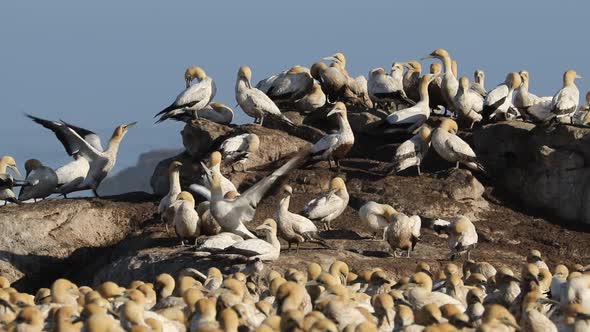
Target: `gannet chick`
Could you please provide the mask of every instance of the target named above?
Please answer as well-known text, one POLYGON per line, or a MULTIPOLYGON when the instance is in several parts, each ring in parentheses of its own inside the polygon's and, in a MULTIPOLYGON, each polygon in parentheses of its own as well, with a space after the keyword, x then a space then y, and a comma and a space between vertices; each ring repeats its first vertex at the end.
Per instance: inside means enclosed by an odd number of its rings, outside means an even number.
POLYGON ((391 216, 397 212, 391 205, 385 204, 380 204, 373 201, 370 201, 365 204, 359 209, 359 214, 360 220, 370 228, 374 235, 374 239, 377 239, 380 233, 382 240, 385 240, 385 230, 390 224, 389 219, 390 221, 391 216))
POLYGON ((470 124, 469 128, 473 127, 474 123, 482 121, 482 116, 480 113, 483 109, 484 98, 481 95, 472 91, 467 77, 464 76, 460 78, 458 91, 453 100, 455 106, 458 112, 458 116, 467 120, 470 124))
POLYGON ((223 159, 231 161, 232 165, 238 164, 242 165, 243 171, 246 171, 246 164, 249 158, 259 150, 260 146, 260 140, 257 134, 250 133, 247 133, 235 136, 226 139, 220 146, 220 152, 222 153, 223 159))
POLYGON ((236 93, 236 100, 238 104, 246 114, 255 119, 255 123, 262 125, 265 116, 275 116, 292 125, 292 123, 288 118, 284 116, 274 102, 264 93, 251 85, 251 69, 247 66, 241 66, 238 72, 235 89, 236 93))
POLYGON ((21 188, 18 199, 21 201, 26 201, 30 199, 41 199, 45 198, 53 193, 57 185, 58 181, 57 176, 53 169, 45 166, 39 161, 35 159, 30 159, 25 162, 25 168, 27 172, 25 183, 21 188))
POLYGON ((158 207, 158 212, 162 221, 167 225, 174 218, 173 214, 170 219, 166 214, 167 211, 172 205, 175 202, 178 195, 181 191, 180 178, 180 167, 182 167, 182 163, 178 161, 173 161, 169 166, 169 192, 161 200, 158 207))
POLYGON ((296 251, 298 252, 300 244, 303 242, 310 242, 322 244, 324 246, 328 245, 319 237, 317 227, 312 221, 307 218, 289 211, 290 199, 293 193, 292 187, 286 184, 282 189, 285 196, 280 202, 277 211, 275 212, 275 216, 281 236, 287 241, 290 251, 292 242, 296 243, 296 251))
POLYGON ((542 102, 550 102, 552 98, 550 97, 539 97, 529 92, 529 85, 530 79, 528 71, 522 69, 519 73, 522 83, 516 90, 514 97, 514 106, 522 113, 528 113, 528 109, 532 106, 538 104, 542 102))
MULTIPOLYGON (((63 145, 69 155, 75 158, 85 158, 89 164, 89 169, 86 176, 82 181, 77 181, 76 187, 69 185, 68 192, 78 191, 91 189, 96 197, 99 197, 97 190, 101 183, 115 166, 119 148, 121 142, 128 130, 134 126, 136 122, 118 126, 115 130, 110 140, 107 149, 103 150, 96 134, 90 131, 70 125, 62 121, 58 122, 45 120, 29 115, 27 116, 43 126, 53 131, 56 136, 63 145)), ((60 168, 56 172, 58 179, 58 184, 64 182, 60 177, 60 168)), ((80 174, 79 170, 75 170, 71 167, 67 169, 76 174, 80 174)), ((84 163, 77 163, 75 167, 84 167, 84 163)), ((60 192, 64 193, 62 188, 60 192)), ((70 175, 70 179, 74 177, 70 175)))
POLYGON ((428 85, 434 80, 435 76, 431 74, 426 74, 421 79, 419 87, 420 95, 420 101, 413 106, 393 113, 387 116, 385 120, 389 125, 396 126, 400 126, 405 128, 406 132, 411 133, 418 128, 429 118, 431 111, 429 106, 428 85))
POLYGON ((232 232, 246 238, 252 239, 257 237, 246 228, 244 224, 253 220, 256 211, 256 207, 265 194, 280 177, 285 175, 298 166, 302 160, 306 158, 308 154, 308 150, 303 150, 298 153, 282 166, 269 175, 252 186, 241 195, 234 199, 227 199, 223 197, 219 171, 213 170, 212 181, 210 212, 224 231, 232 232))
POLYGON ((304 208, 301 214, 312 220, 317 220, 323 222, 326 230, 331 230, 331 221, 335 219, 342 214, 348 205, 349 197, 344 180, 339 177, 334 177, 330 183, 330 190, 326 193, 310 201, 304 208))
POLYGON ((489 92, 484 101, 482 114, 484 119, 488 120, 494 118, 504 120, 518 116, 518 112, 514 107, 512 103, 513 95, 514 90, 520 87, 522 82, 521 77, 518 73, 512 72, 507 74, 505 81, 489 92))
POLYGON ((458 128, 457 123, 451 119, 444 119, 441 123, 439 127, 434 130, 432 134, 431 143, 435 151, 445 160, 456 163, 455 169, 458 169, 460 163, 473 170, 486 171, 483 167, 477 160, 475 153, 468 144, 456 135, 458 128))
POLYGON ((187 192, 182 192, 177 195, 176 200, 181 202, 175 207, 174 221, 173 220, 177 236, 181 239, 181 245, 184 245, 184 239, 197 237, 199 234, 199 216, 195 209, 195 202, 193 196, 187 192))
POLYGON ((397 249, 400 249, 407 252, 407 258, 410 258, 410 251, 412 251, 419 240, 420 234, 421 220, 419 216, 408 217, 407 215, 398 212, 390 216, 390 224, 385 231, 385 237, 393 252, 395 257, 402 257, 398 256, 397 249))
POLYGON ((10 156, 3 156, 0 160, 0 199, 5 201, 4 206, 8 202, 16 203, 18 201, 12 189, 15 181, 10 175, 5 172, 7 168, 14 172, 16 176, 20 176, 20 173, 16 165, 16 162, 14 158, 10 156))
POLYGON ((483 70, 475 70, 474 75, 474 81, 471 85, 471 89, 478 92, 480 94, 485 98, 487 94, 487 90, 485 88, 485 74, 483 70))
POLYGON ((402 64, 394 63, 392 69, 391 76, 387 74, 383 68, 377 68, 370 71, 368 83, 368 93, 371 100, 375 105, 379 104, 383 105, 387 105, 393 102, 395 104, 402 102, 411 105, 415 105, 414 101, 408 98, 403 88, 403 68, 402 64))
POLYGON ((466 252, 467 252, 467 259, 470 260, 470 251, 477 245, 478 237, 474 224, 466 217, 462 216, 449 225, 449 229, 450 235, 448 245, 452 252, 450 256, 452 259, 456 259, 466 252))
POLYGON ((320 84, 315 83, 311 89, 308 93, 294 103, 295 108, 304 113, 311 113, 323 107, 326 103, 327 99, 324 93, 320 84))
POLYGON ((431 136, 431 129, 426 126, 422 126, 416 135, 399 145, 393 159, 395 170, 398 173, 410 167, 416 166, 417 168, 418 175, 421 175, 420 165, 430 146, 431 136))
POLYGON ((564 117, 571 117, 577 111, 579 103, 579 91, 575 83, 575 79, 581 79, 581 76, 578 75, 575 70, 567 70, 563 76, 563 86, 554 96, 551 103, 551 110, 552 118, 554 117, 559 120, 564 117))
POLYGON ((173 118, 183 114, 193 118, 195 113, 202 109, 209 104, 216 94, 216 87, 213 79, 207 75, 205 71, 200 67, 190 68, 190 79, 197 79, 198 83, 190 85, 187 79, 187 86, 185 90, 180 93, 172 104, 154 116, 156 117, 160 116, 157 123, 161 122, 169 118, 173 118))
MULTIPOLYGON (((278 75, 273 79, 271 84, 267 86, 265 90, 260 89, 275 102, 281 102, 292 103, 304 96, 312 87, 314 83, 314 79, 311 77, 309 69, 301 66, 295 66, 278 75)), ((260 81, 255 88, 259 88, 260 81)))
POLYGON ((225 253, 233 253, 245 256, 252 260, 273 261, 278 259, 280 254, 280 243, 277 237, 277 225, 275 221, 271 219, 267 219, 264 223, 256 228, 256 230, 262 232, 265 236, 265 240, 253 238, 238 242, 229 247, 224 250, 225 253))
POLYGON ((444 49, 437 49, 422 59, 435 58, 441 60, 442 64, 442 72, 443 74, 441 84, 442 95, 445 102, 447 108, 453 108, 453 101, 459 87, 459 83, 456 75, 454 74, 453 69, 452 60, 448 52, 444 49))
POLYGON ((339 129, 336 133, 329 134, 323 137, 311 147, 312 160, 328 160, 330 166, 331 168, 331 159, 339 169, 340 166, 340 160, 345 157, 354 145, 354 135, 352 130, 348 121, 346 106, 341 102, 337 102, 332 110, 326 116, 336 115, 339 123, 339 129))
POLYGON ((419 89, 419 84, 422 70, 422 66, 419 61, 412 60, 402 64, 407 70, 403 78, 403 88, 407 95, 411 99, 415 102, 418 102, 420 98, 419 89))
POLYGON ((415 309, 419 309, 428 304, 435 304, 439 307, 445 304, 454 304, 463 312, 465 311, 465 307, 461 303, 461 302, 446 294, 432 291, 432 278, 423 272, 418 272, 413 275, 410 280, 410 284, 415 285, 415 287, 408 289, 406 297, 415 309))

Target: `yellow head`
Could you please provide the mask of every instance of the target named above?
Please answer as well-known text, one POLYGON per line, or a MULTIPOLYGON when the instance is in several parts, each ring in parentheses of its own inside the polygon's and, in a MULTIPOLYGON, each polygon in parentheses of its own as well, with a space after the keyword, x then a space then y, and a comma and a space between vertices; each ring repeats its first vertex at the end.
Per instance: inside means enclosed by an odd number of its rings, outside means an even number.
POLYGON ((467 217, 461 216, 452 226, 452 232, 456 234, 462 234, 467 231, 471 222, 467 217))
POLYGON ((522 83, 522 81, 521 77, 518 73, 514 72, 512 72, 508 74, 507 78, 507 82, 509 82, 509 88, 513 89, 514 90, 520 87, 522 83))
POLYGON ((284 185, 282 188, 283 193, 284 193, 290 196, 293 194, 293 190, 291 186, 289 185, 284 185))
POLYGON ((433 74, 426 74, 422 76, 420 83, 422 89, 427 89, 428 86, 437 76, 433 74))
POLYGON ((213 102, 208 105, 215 111, 227 110, 228 108, 227 106, 221 103, 217 102, 213 102))
POLYGON ((439 127, 440 128, 449 132, 449 133, 456 134, 458 131, 458 126, 456 122, 454 120, 450 119, 444 119, 441 123, 439 127))
POLYGON ((313 64, 310 70, 311 76, 316 79, 319 80, 321 77, 321 75, 328 67, 325 63, 321 62, 317 62, 313 64))
POLYGON ((260 226, 256 227, 256 230, 266 232, 276 233, 277 226, 276 222, 272 219, 268 218, 260 226))
POLYGON ((404 68, 404 64, 402 63, 400 63, 394 62, 391 67, 391 72, 403 72, 404 68))
POLYGON ((177 195, 176 200, 180 200, 192 202, 195 202, 194 198, 191 193, 184 191, 183 191, 177 195))
POLYGON ((461 88, 464 91, 468 90, 470 88, 470 84, 469 80, 466 76, 462 76, 459 81, 460 90, 461 88))
POLYGON ((238 193, 234 191, 229 191, 224 195, 224 199, 230 200, 234 200, 241 195, 238 193))
POLYGON ((330 183, 330 189, 333 190, 339 190, 347 188, 343 179, 339 177, 336 177, 332 179, 330 183))
POLYGON ((557 276, 559 276, 563 278, 567 278, 569 274, 569 270, 565 265, 561 264, 560 264, 555 267, 554 275, 557 276))
POLYGON ((15 159, 11 156, 3 156, 0 160, 0 173, 4 173, 6 172, 6 168, 10 168, 13 171, 20 177, 20 173, 17 168, 15 159))
POLYGON ((222 158, 222 156, 220 152, 219 151, 215 151, 211 153, 210 160, 210 166, 213 167, 221 164, 222 158))
POLYGON ((390 205, 386 204, 384 204, 383 207, 383 214, 386 219, 388 219, 392 216, 398 213, 395 209, 395 208, 390 205))
POLYGON ((583 78, 579 75, 578 75, 576 71, 570 69, 565 72, 563 76, 563 82, 564 86, 573 85, 576 79, 580 79, 583 78))
POLYGON ((449 52, 444 49, 440 48, 435 50, 425 57, 424 59, 430 58, 434 58, 441 59, 448 58, 450 57, 449 52))
POLYGON ((422 69, 421 63, 415 60, 412 60, 405 63, 405 67, 409 69, 409 71, 414 72, 421 73, 422 69))
POLYGON ((436 62, 430 65, 430 73, 436 75, 440 74, 442 71, 442 65, 440 63, 436 62))
POLYGON ((247 136, 248 148, 248 152, 253 153, 257 152, 259 150, 260 146, 260 138, 255 134, 251 134, 247 136))
POLYGON ((338 114, 345 118, 347 117, 347 109, 344 103, 340 102, 336 102, 336 103, 333 108, 327 115, 327 117, 329 117, 334 114, 338 114))
POLYGON ((251 81, 252 73, 250 67, 246 66, 242 66, 239 68, 238 75, 238 79, 244 79, 248 81, 249 82, 251 81))
POLYGON ((519 73, 520 76, 523 83, 528 83, 529 81, 529 72, 525 70, 521 70, 519 73))
POLYGON ((418 286, 427 290, 430 291, 432 290, 432 281, 431 277, 427 274, 423 272, 419 272, 417 273, 416 273, 412 276, 410 281, 417 285, 418 286))
POLYGON ((173 161, 169 166, 169 172, 172 172, 177 171, 182 167, 182 163, 178 161, 173 161))
POLYGON ((492 304, 487 307, 486 308, 482 318, 482 323, 500 323, 507 326, 515 328, 521 330, 515 319, 513 315, 504 307, 500 305, 496 304, 492 304))
POLYGON ((474 73, 474 78, 475 82, 480 83, 484 82, 485 78, 485 74, 484 71, 480 70, 476 70, 474 73))
POLYGON ((289 69, 288 74, 295 74, 306 73, 308 71, 307 68, 297 65, 289 69))
POLYGON ((202 68, 197 66, 186 68, 185 75, 186 86, 189 87, 194 79, 198 79, 200 81, 207 77, 206 73, 202 68))
POLYGON ((128 130, 137 124, 137 122, 133 122, 125 125, 121 125, 116 128, 112 136, 111 140, 120 141, 124 137, 128 130))
MULTIPOLYGON (((371 71, 369 75, 371 77, 375 77, 379 75, 386 75, 386 73, 384 69, 382 68, 376 68, 371 71)), ((393 67, 392 68, 393 70, 393 67)))
POLYGON ((431 135, 432 131, 430 127, 423 125, 419 130, 418 134, 423 141, 425 142, 429 142, 431 139, 431 135))

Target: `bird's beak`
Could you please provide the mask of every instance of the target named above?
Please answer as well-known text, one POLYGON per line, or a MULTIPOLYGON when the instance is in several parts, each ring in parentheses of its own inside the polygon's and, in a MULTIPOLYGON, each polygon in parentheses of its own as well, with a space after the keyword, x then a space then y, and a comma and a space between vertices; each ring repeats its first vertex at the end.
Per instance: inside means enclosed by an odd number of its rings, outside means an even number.
POLYGON ((130 123, 126 125, 125 126, 126 129, 130 129, 131 128, 137 124, 137 121, 130 123))
POLYGON ((432 58, 436 58, 431 54, 428 55, 423 57, 422 56, 421 60, 431 59, 432 58))
POLYGON ((387 321, 390 326, 392 326, 394 321, 393 317, 391 317, 391 315, 389 311, 390 310, 386 310, 385 314, 386 318, 387 321))
POLYGON ((10 168, 17 176, 21 177, 21 174, 18 169, 15 165, 9 165, 8 168, 10 168))
POLYGON ((338 63, 340 62, 337 58, 333 56, 328 56, 330 57, 324 57, 323 60, 338 62, 338 63))
POLYGON ((334 114, 336 114, 340 112, 340 109, 335 108, 333 109, 329 112, 328 111, 327 117, 329 117, 334 114))
POLYGON ((582 79, 582 76, 580 75, 576 75, 576 79, 582 79))

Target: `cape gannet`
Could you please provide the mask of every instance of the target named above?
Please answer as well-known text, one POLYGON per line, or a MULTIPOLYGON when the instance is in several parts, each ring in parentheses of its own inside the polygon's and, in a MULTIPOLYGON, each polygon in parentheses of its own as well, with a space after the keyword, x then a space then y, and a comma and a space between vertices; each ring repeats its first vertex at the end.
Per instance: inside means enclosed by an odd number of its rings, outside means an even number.
POLYGON ((578 110, 576 114, 577 123, 581 124, 582 125, 589 125, 590 123, 590 91, 586 93, 585 99, 586 103, 578 108, 578 110))
POLYGON ((484 168, 477 160, 476 154, 468 144, 456 135, 458 128, 457 123, 451 119, 446 119, 441 122, 440 126, 433 131, 431 139, 432 148, 444 159, 450 162, 456 163, 456 168, 458 168, 460 163, 473 170, 479 170, 485 172, 484 168))
POLYGON ((410 105, 415 105, 414 101, 408 98, 403 88, 403 68, 402 64, 394 63, 391 70, 391 76, 387 74, 383 68, 378 68, 371 70, 369 74, 368 89, 369 96, 374 104, 388 105, 392 102, 396 104, 400 102, 403 102, 410 105))
POLYGON ((175 118, 182 114, 186 114, 191 118, 195 117, 195 113, 202 109, 209 104, 216 94, 216 87, 213 79, 207 76, 206 72, 201 67, 193 67, 191 70, 190 80, 197 79, 199 82, 195 84, 189 84, 187 80, 187 88, 178 95, 173 103, 154 116, 156 117, 160 116, 156 123, 161 122, 169 118, 175 118))
POLYGON ((461 302, 446 294, 435 291, 432 291, 432 279, 426 272, 417 272, 411 277, 409 285, 415 285, 415 287, 408 289, 406 297, 415 309, 420 309, 428 304, 434 304, 440 307, 446 304, 452 304, 457 306, 461 312, 464 312, 466 308, 461 304, 461 302))
POLYGON ((472 249, 477 245, 478 239, 478 235, 475 227, 471 221, 465 216, 462 216, 449 225, 450 234, 449 245, 452 251, 451 258, 454 259, 460 256, 462 253, 467 252, 467 260, 470 260, 470 254, 472 249))
POLYGON ((191 185, 189 189, 206 196, 207 200, 210 200, 211 194, 212 180, 212 176, 213 172, 218 172, 220 180, 222 193, 224 196, 229 192, 239 192, 235 186, 231 181, 221 174, 221 169, 222 155, 219 151, 215 151, 211 153, 210 160, 210 169, 204 163, 200 163, 204 172, 203 179, 204 187, 196 184, 191 185))
POLYGON ((332 115, 337 115, 339 124, 339 131, 325 136, 315 143, 311 148, 312 160, 328 160, 330 166, 331 168, 331 159, 339 169, 340 166, 340 160, 346 156, 354 144, 354 135, 348 121, 346 106, 341 102, 337 102, 332 110, 327 115, 328 117, 332 115))
POLYGON ((281 189, 285 195, 281 200, 278 208, 275 213, 275 217, 281 237, 287 241, 290 249, 292 243, 296 243, 297 253, 302 242, 312 242, 322 244, 324 247, 328 245, 318 236, 318 229, 314 223, 306 217, 293 213, 289 211, 290 200, 293 193, 292 186, 286 185, 281 189))
POLYGON ((474 75, 474 81, 471 85, 471 89, 475 91, 479 91, 478 93, 482 95, 484 99, 487 94, 487 90, 485 88, 485 74, 483 70, 475 70, 474 75))
POLYGON ((434 75, 435 78, 428 87, 429 101, 429 106, 431 109, 435 109, 439 107, 449 108, 449 106, 445 100, 443 96, 442 87, 442 66, 439 62, 430 64, 430 74, 434 75))
POLYGON ((310 70, 312 77, 318 81, 321 86, 323 91, 327 97, 327 102, 334 102, 344 100, 344 96, 352 93, 347 90, 348 78, 342 71, 335 67, 330 67, 321 61, 313 64, 310 70))
POLYGON ((171 207, 176 200, 178 195, 181 193, 180 174, 180 167, 182 167, 182 163, 177 161, 173 161, 169 166, 169 190, 167 194, 162 198, 158 206, 158 212, 162 221, 167 225, 172 220, 168 218, 166 211, 171 207))
POLYGON ((408 69, 404 75, 403 80, 403 88, 409 98, 415 102, 419 102, 420 98, 419 88, 420 78, 422 74, 422 66, 419 61, 412 60, 402 64, 408 69))
POLYGON ((446 103, 446 108, 453 108, 453 100, 456 94, 459 87, 459 83, 457 77, 453 72, 452 60, 448 52, 444 49, 437 49, 422 59, 435 58, 441 60, 443 66, 442 70, 443 74, 441 84, 442 94, 444 99, 446 103))
POLYGON ((301 214, 306 217, 312 220, 317 220, 323 222, 326 230, 331 230, 331 221, 335 219, 343 213, 348 204, 349 196, 344 180, 339 177, 334 177, 330 183, 330 190, 326 193, 310 201, 303 209, 301 214))
POLYGON ((232 165, 238 164, 242 165, 242 170, 246 172, 246 165, 249 158, 259 150, 260 146, 260 139, 257 134, 249 133, 239 135, 228 138, 221 144, 220 149, 223 159, 231 161, 232 165))
POLYGON ((520 113, 524 113, 526 114, 529 107, 542 102, 546 102, 551 101, 552 97, 539 97, 529 92, 530 77, 528 71, 522 69, 519 73, 522 82, 520 86, 516 90, 513 103, 520 113))
POLYGON ((304 96, 312 88, 314 81, 310 74, 310 69, 300 66, 295 66, 280 73, 257 83, 256 88, 262 91, 276 103, 285 102, 292 103, 304 96))
POLYGON ((407 252, 407 258, 410 258, 410 251, 412 251, 419 240, 420 235, 421 221, 420 216, 415 216, 409 217, 402 213, 397 212, 391 215, 390 214, 389 223, 385 231, 385 238, 392 250, 395 257, 398 257, 397 248, 407 252))
POLYGON ((219 171, 214 169, 212 175, 211 200, 210 209, 212 214, 224 231, 231 232, 247 238, 257 238, 243 225, 254 219, 256 207, 265 194, 280 177, 287 174, 298 166, 308 154, 308 150, 301 150, 285 164, 263 179, 259 181, 239 196, 232 200, 224 198, 221 186, 219 171))
POLYGON ((578 75, 575 70, 567 70, 563 76, 563 86, 553 97, 551 105, 551 111, 552 117, 558 119, 566 117, 572 117, 575 112, 577 111, 579 103, 579 91, 575 83, 575 79, 581 79, 581 76, 578 75))
POLYGON ((280 243, 277 237, 277 225, 275 221, 271 219, 266 219, 263 224, 257 227, 256 230, 264 233, 266 239, 264 240, 253 238, 238 242, 224 249, 224 253, 240 254, 249 257, 250 260, 273 261, 279 258, 280 252, 280 243))
POLYGON ((365 204, 359 209, 359 216, 361 221, 369 227, 374 234, 374 239, 378 239, 378 234, 381 233, 382 240, 385 240, 385 231, 386 227, 390 225, 390 219, 391 215, 397 212, 391 205, 385 204, 380 204, 373 201, 370 201, 365 204))
POLYGON ((400 172, 415 165, 419 176, 421 174, 420 165, 430 146, 431 136, 431 128, 424 126, 422 126, 417 134, 408 140, 399 145, 393 158, 393 162, 396 172, 400 172))
POLYGON ((431 74, 426 74, 421 78, 420 85, 420 101, 413 106, 393 113, 387 116, 385 120, 389 125, 405 127, 407 132, 411 133, 418 128, 429 118, 431 111, 429 106, 428 85, 434 80, 435 76, 431 74))
POLYGON ((25 162, 25 167, 27 174, 24 185, 21 188, 18 199, 21 201, 25 201, 31 199, 43 199, 54 193, 58 183, 58 178, 54 170, 49 167, 45 166, 38 160, 34 159, 30 159, 25 162))
POLYGON ((206 235, 209 236, 218 234, 221 232, 221 228, 215 219, 211 214, 210 207, 210 201, 204 201, 198 204, 196 211, 199 215, 200 221, 199 223, 200 229, 199 233, 202 235, 206 235))
POLYGON ((484 99, 481 95, 471 90, 469 80, 466 76, 460 78, 458 91, 454 98, 453 102, 457 111, 459 118, 463 118, 470 123, 469 129, 473 127, 474 123, 482 121, 482 117, 481 113, 483 109, 484 99))
POLYGON ((513 118, 519 115, 517 110, 514 107, 512 103, 513 93, 521 84, 521 78, 519 74, 514 72, 507 74, 505 81, 489 92, 484 102, 483 109, 483 118, 487 120, 489 119, 496 118, 502 120, 513 118))
POLYGON ((252 74, 251 69, 247 66, 241 66, 237 75, 235 90, 236 96, 236 100, 238 104, 246 114, 255 119, 254 123, 258 122, 261 126, 265 116, 275 116, 290 124, 293 124, 288 118, 284 116, 274 102, 264 93, 251 85, 251 78, 252 74))
MULTIPOLYGON (((105 178, 115 165, 120 144, 128 130, 134 126, 137 122, 133 122, 125 125, 121 125, 116 128, 110 140, 106 150, 102 150, 101 146, 96 134, 90 131, 70 125, 62 121, 58 122, 45 120, 29 115, 27 115, 30 119, 53 131, 64 147, 69 156, 73 156, 78 159, 83 158, 87 160, 89 164, 89 170, 83 181, 74 180, 79 183, 75 186, 68 182, 68 192, 78 191, 91 189, 96 197, 99 197, 97 190, 101 182, 105 178)), ((80 170, 76 167, 85 168, 84 162, 76 162, 69 164, 67 169, 73 172, 65 178, 69 179, 79 179, 80 170)), ((66 181, 59 175, 64 172, 55 171, 58 176, 58 185, 66 181)), ((57 191, 64 193, 62 190, 57 191)))
POLYGON ((11 156, 3 156, 0 160, 0 200, 4 200, 4 206, 8 202, 16 203, 17 201, 16 196, 12 190, 15 183, 15 180, 10 175, 6 173, 7 168, 14 172, 16 176, 20 176, 20 173, 17 167, 15 159, 11 156))
POLYGON ((311 113, 321 108, 325 105, 327 100, 325 95, 320 84, 315 82, 311 89, 308 93, 294 103, 295 108, 304 113, 311 113))

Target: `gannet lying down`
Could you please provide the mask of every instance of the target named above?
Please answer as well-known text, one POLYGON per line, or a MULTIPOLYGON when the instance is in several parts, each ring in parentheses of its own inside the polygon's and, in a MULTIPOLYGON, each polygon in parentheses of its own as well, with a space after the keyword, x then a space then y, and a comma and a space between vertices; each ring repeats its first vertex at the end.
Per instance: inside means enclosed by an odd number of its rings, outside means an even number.
POLYGON ((370 71, 368 83, 368 94, 374 104, 384 104, 386 105, 392 102, 396 103, 396 104, 402 101, 407 104, 412 105, 416 104, 413 100, 409 99, 403 89, 403 68, 401 64, 395 63, 392 69, 392 76, 388 75, 383 68, 377 68, 370 71))
POLYGON ((266 219, 263 224, 257 227, 256 230, 265 233, 265 240, 253 238, 238 242, 226 248, 223 252, 225 254, 237 254, 245 256, 252 260, 273 261, 279 258, 280 252, 280 243, 277 237, 277 225, 275 221, 271 219, 266 219))
POLYGON ((332 115, 337 115, 339 124, 339 130, 336 132, 325 136, 315 143, 311 149, 312 156, 312 160, 328 160, 331 168, 331 160, 333 160, 336 166, 340 168, 340 160, 345 157, 354 145, 354 135, 348 121, 346 106, 341 102, 337 102, 332 110, 327 115, 328 117, 332 115))
POLYGON ((14 178, 5 172, 7 168, 11 170, 18 176, 20 176, 20 173, 16 165, 16 162, 14 158, 10 156, 3 156, 0 160, 0 200, 4 200, 4 206, 8 202, 16 203, 18 201, 12 189, 15 183, 14 178))
POLYGON ((385 204, 380 204, 373 201, 369 201, 359 209, 359 216, 362 222, 368 226, 372 230, 374 234, 374 238, 377 239, 379 233, 383 234, 382 235, 382 240, 385 240, 385 230, 390 224, 390 216, 397 212, 391 205, 385 204))
POLYGON ((25 162, 25 168, 27 172, 25 183, 21 188, 19 195, 19 201, 26 201, 30 199, 43 199, 54 193, 58 183, 58 179, 54 170, 45 166, 39 161, 35 159, 30 159, 25 162))
POLYGON ((327 100, 325 95, 320 84, 315 83, 309 92, 301 98, 294 104, 295 108, 304 113, 310 113, 315 111, 321 108, 325 105, 327 100))
POLYGON ((396 172, 400 172, 415 165, 419 176, 421 174, 420 165, 430 146, 431 136, 431 130, 429 127, 423 126, 416 135, 402 143, 397 149, 393 161, 396 172))
POLYGON ((312 200, 306 205, 301 213, 304 216, 308 217, 309 219, 323 222, 326 230, 331 230, 331 222, 342 214, 348 205, 349 197, 344 180, 339 177, 334 177, 330 183, 330 190, 326 193, 312 200))
POLYGON ((468 144, 456 135, 458 128, 457 123, 450 119, 446 119, 441 122, 440 126, 433 131, 431 142, 434 149, 442 158, 450 162, 456 163, 456 168, 458 168, 460 163, 473 170, 486 171, 483 167, 477 160, 475 153, 468 144))
POLYGON ((410 251, 412 251, 419 240, 420 235, 421 221, 420 216, 415 216, 409 217, 402 213, 398 212, 390 215, 390 223, 385 231, 385 238, 393 251, 396 258, 398 254, 396 249, 400 249, 407 252, 407 258, 410 258, 410 251))
POLYGON ((276 75, 270 77, 257 83, 256 88, 262 91, 276 103, 285 102, 292 103, 304 96, 312 88, 314 81, 310 74, 310 70, 308 68, 297 65, 276 75))
POLYGON ((308 150, 301 150, 285 164, 263 179, 259 181, 239 196, 234 199, 225 199, 222 191, 220 174, 218 170, 213 169, 212 175, 211 200, 210 209, 212 214, 224 231, 232 232, 246 238, 257 238, 243 225, 254 219, 256 207, 265 194, 280 177, 287 174, 307 158, 309 154, 308 150))
POLYGON ((212 102, 202 109, 196 112, 196 117, 200 119, 204 119, 220 124, 229 125, 233 121, 234 115, 234 111, 228 106, 224 104, 216 102, 212 102))
POLYGON ((260 145, 260 140, 257 134, 250 133, 246 133, 240 135, 234 136, 227 139, 221 144, 220 149, 224 160, 230 160, 232 164, 241 164, 243 171, 246 171, 246 164, 251 155, 259 151, 260 145))

